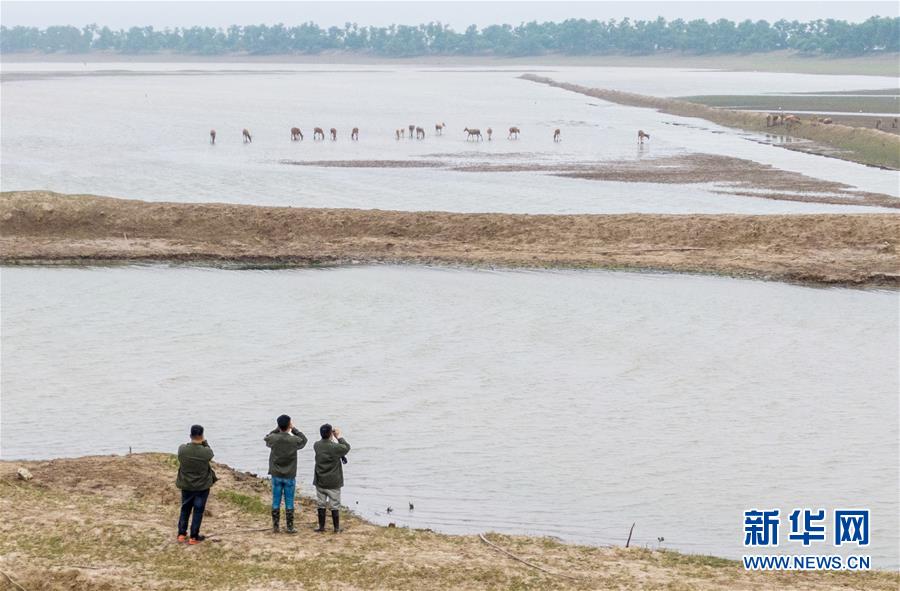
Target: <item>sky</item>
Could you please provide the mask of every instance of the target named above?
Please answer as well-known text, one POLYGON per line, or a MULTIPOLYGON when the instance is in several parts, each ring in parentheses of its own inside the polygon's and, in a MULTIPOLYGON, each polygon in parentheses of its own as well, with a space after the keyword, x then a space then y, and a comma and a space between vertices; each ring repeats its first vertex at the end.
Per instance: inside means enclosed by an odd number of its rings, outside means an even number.
POLYGON ((734 1, 726 0, 695 2, 669 1, 591 2, 550 1, 536 2, 509 1, 477 2, 470 1, 408 2, 353 1, 349 2, 230 2, 214 1, 162 2, 9 1, 3 0, 0 4, 0 20, 4 26, 26 25, 33 26, 100 24, 116 28, 151 25, 157 28, 195 25, 221 27, 233 25, 284 23, 289 26, 312 20, 321 26, 343 26, 347 21, 363 25, 418 24, 438 20, 460 31, 472 23, 479 26, 506 23, 515 25, 528 21, 559 21, 572 18, 620 19, 627 16, 633 19, 682 18, 687 20, 696 18, 742 20, 746 19, 775 21, 783 18, 802 21, 823 18, 834 18, 857 22, 872 16, 900 16, 900 3, 890 2, 805 0, 801 1, 734 1))

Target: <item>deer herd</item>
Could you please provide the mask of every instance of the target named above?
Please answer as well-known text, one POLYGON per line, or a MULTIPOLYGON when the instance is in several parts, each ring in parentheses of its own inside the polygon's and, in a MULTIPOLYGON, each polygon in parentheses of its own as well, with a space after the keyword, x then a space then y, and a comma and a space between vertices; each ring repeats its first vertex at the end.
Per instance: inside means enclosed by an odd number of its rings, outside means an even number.
MULTIPOLYGON (((799 116, 791 114, 771 113, 766 115, 766 127, 785 126, 789 128, 795 125, 801 125, 803 122, 799 116)), ((833 119, 829 117, 813 116, 808 121, 813 125, 821 124, 826 125, 830 125, 834 123, 833 119)), ((887 128, 882 119, 875 120, 874 128, 879 130, 887 128)), ((894 117, 891 123, 891 129, 898 129, 898 118, 894 117)))
MULTIPOLYGON (((395 130, 395 139, 400 140, 406 138, 420 140, 426 139, 425 128, 411 124, 407 128, 399 128, 395 130)), ((466 141, 483 141, 484 137, 480 129, 465 127, 463 131, 466 135, 466 141)), ((291 127, 290 132, 290 141, 302 141, 305 137, 300 127, 291 127)), ((325 129, 316 126, 313 130, 313 141, 324 141, 326 137, 325 129)), ((517 140, 521 132, 520 128, 516 126, 508 127, 507 140, 517 140)), ((250 131, 244 127, 242 131, 243 143, 252 143, 252 136, 250 131)), ((435 136, 442 136, 446 127, 445 123, 435 123, 435 136)), ((359 141, 359 127, 353 127, 349 138, 353 141, 359 141)), ((650 136, 642 130, 638 130, 638 140, 642 145, 645 139, 649 140, 650 136)), ((553 142, 561 142, 561 130, 557 127, 552 134, 553 142)), ((329 133, 331 141, 337 141, 338 133, 336 128, 330 128, 329 133)), ((216 143, 217 133, 215 129, 209 131, 211 145, 216 143)), ((484 131, 488 141, 492 141, 493 129, 489 127, 484 131)))
MULTIPOLYGON (((789 128, 803 122, 796 114, 768 113, 766 117, 766 127, 785 126, 789 128)), ((424 140, 426 136, 425 128, 411 124, 405 128, 399 128, 395 130, 395 139, 400 140, 406 138, 420 140, 424 140)), ((465 140, 474 142, 483 141, 485 134, 488 141, 492 141, 493 128, 487 127, 484 136, 479 128, 465 127, 463 131, 466 135, 465 140)), ((832 118, 814 116, 809 120, 812 125, 829 125, 833 123, 832 118)), ((290 132, 291 141, 301 141, 305 138, 299 127, 291 127, 290 132)), ((313 131, 313 141, 324 141, 326 137, 324 129, 316 126, 313 131)), ((521 132, 519 127, 513 126, 508 128, 507 140, 517 140, 521 132)), ((445 123, 441 122, 434 125, 435 136, 442 136, 446 127, 445 123)), ((639 130, 637 134, 638 144, 650 139, 650 135, 643 130, 639 130)), ((250 131, 244 127, 242 131, 243 143, 252 143, 252 136, 250 131)), ((353 141, 359 141, 359 127, 353 127, 349 138, 353 141)), ((561 142, 561 130, 557 127, 553 132, 553 142, 561 142)), ((337 141, 338 133, 336 128, 330 128, 329 134, 332 141, 337 141)), ((882 119, 877 119, 874 126, 878 130, 887 128, 882 119)), ((215 144, 217 136, 216 130, 212 129, 209 133, 211 144, 215 144)), ((898 118, 894 117, 891 123, 891 129, 898 129, 898 118)))

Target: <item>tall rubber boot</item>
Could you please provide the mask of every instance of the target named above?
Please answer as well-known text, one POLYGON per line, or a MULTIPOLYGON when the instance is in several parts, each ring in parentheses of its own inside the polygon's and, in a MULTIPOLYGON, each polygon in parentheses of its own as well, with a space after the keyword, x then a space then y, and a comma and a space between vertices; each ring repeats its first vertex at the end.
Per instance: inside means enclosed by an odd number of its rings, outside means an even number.
POLYGON ((285 509, 286 525, 286 533, 291 534, 297 533, 294 527, 294 509, 285 509))
POLYGON ((340 528, 339 510, 333 510, 331 511, 334 533, 339 533, 342 531, 340 528))
POLYGON ((325 508, 318 508, 317 510, 318 524, 318 528, 314 531, 321 533, 325 532, 326 510, 325 508))
POLYGON ((272 521, 272 527, 273 533, 278 533, 280 528, 280 508, 276 509, 274 507, 271 511, 272 521))

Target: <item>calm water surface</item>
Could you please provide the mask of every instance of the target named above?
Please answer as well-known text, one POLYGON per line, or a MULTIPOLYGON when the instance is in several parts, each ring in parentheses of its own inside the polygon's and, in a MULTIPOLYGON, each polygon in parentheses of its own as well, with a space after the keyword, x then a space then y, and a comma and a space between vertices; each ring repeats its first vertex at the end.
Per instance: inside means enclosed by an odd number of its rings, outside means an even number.
MULTIPOLYGON (((812 288, 710 277, 600 272, 511 272, 385 267, 282 271, 241 271, 134 267, 82 269, 8 268, 2 269, 2 455, 4 459, 176 449, 191 422, 204 423, 219 461, 264 474, 268 454, 261 437, 284 411, 310 436, 326 419, 343 427, 352 446, 344 501, 370 519, 452 532, 496 530, 550 535, 590 544, 622 543, 633 521, 637 542, 698 552, 737 557, 742 551, 742 511, 749 508, 868 506, 873 510, 872 555, 878 568, 898 567, 898 295, 887 292, 812 288), (48 443, 47 424, 59 435, 48 443)), ((300 479, 304 492, 311 491, 312 452, 300 453, 300 479)))
MULTIPOLYGON (((710 184, 672 185, 606 182, 557 178, 541 172, 481 173, 429 169, 297 167, 283 161, 350 160, 439 160, 446 163, 535 164, 550 165, 711 153, 743 158, 881 193, 900 195, 895 172, 794 152, 756 142, 763 138, 708 123, 615 104, 518 79, 524 69, 507 70, 332 66, 328 68, 213 64, 108 64, 129 73, 7 81, 2 83, 2 172, 4 189, 46 189, 156 200, 233 202, 293 206, 542 213, 618 213, 629 212, 778 213, 876 211, 868 208, 790 202, 715 194, 710 184), (394 130, 412 123, 426 128, 426 141, 394 140, 394 130), (495 142, 465 142, 463 127, 494 128, 495 142), (310 142, 314 126, 339 129, 339 142, 310 142), (305 130, 306 142, 289 142, 289 128, 296 125, 305 130), (524 131, 519 141, 506 141, 506 129, 514 124, 524 131), (641 148, 635 141, 637 129, 649 131, 653 140, 641 148), (243 146, 239 135, 244 126, 252 130, 255 142, 243 146), (447 122, 446 135, 434 136, 434 123, 447 122), (219 131, 217 146, 207 143, 210 127, 219 131), (350 128, 360 127, 360 142, 349 142, 350 128), (551 138, 555 127, 563 130, 563 141, 555 145, 551 138)), ((683 95, 688 86, 711 93, 723 85, 740 85, 748 91, 844 90, 888 85, 880 78, 844 76, 810 76, 630 68, 559 68, 541 72, 548 76, 610 88, 683 95)), ((83 70, 97 67, 78 64, 3 64, 4 71, 83 70)))

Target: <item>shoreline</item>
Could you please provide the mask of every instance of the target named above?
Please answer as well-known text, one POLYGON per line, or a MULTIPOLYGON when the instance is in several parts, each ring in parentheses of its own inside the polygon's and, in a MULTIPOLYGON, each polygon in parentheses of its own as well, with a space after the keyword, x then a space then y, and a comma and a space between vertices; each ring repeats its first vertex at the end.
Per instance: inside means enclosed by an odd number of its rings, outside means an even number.
POLYGON ((660 549, 587 546, 563 543, 553 538, 489 533, 483 536, 439 534, 427 529, 377 526, 345 511, 341 536, 313 533, 314 512, 309 498, 300 497, 296 535, 272 534, 269 528, 269 483, 258 476, 216 463, 219 480, 213 488, 202 527, 208 541, 192 548, 174 541, 179 496, 173 484, 178 461, 172 453, 139 453, 120 456, 94 456, 28 461, 0 461, 0 507, 6 517, 0 525, 0 571, 26 589, 260 589, 277 587, 379 589, 627 589, 684 585, 697 590, 729 589, 896 589, 900 575, 883 569, 865 572, 762 572, 745 570, 739 561, 660 549), (22 481, 15 474, 20 466, 30 471, 34 478, 22 481))
POLYGON ((801 122, 790 127, 784 126, 771 127, 767 125, 767 112, 743 111, 712 107, 696 102, 691 102, 681 99, 658 97, 608 89, 590 87, 557 81, 549 77, 523 74, 520 79, 628 106, 653 109, 676 116, 700 118, 724 126, 754 132, 801 138, 836 149, 830 150, 781 145, 787 149, 793 149, 823 156, 833 157, 875 167, 891 170, 900 170, 900 135, 884 132, 874 129, 837 124, 825 125, 816 124, 809 115, 801 117, 801 122))
POLYGON ((900 234, 900 214, 697 215, 693 214, 542 215, 291 208, 213 203, 167 203, 33 191, 0 193, 0 263, 7 265, 113 264, 146 262, 222 266, 302 267, 349 264, 433 264, 481 267, 638 270, 719 275, 807 284, 900 289, 900 254, 892 238, 900 234))
POLYGON ((518 57, 472 56, 425 56, 398 58, 343 52, 325 52, 318 54, 279 54, 263 55, 231 54, 212 56, 168 53, 130 54, 95 52, 84 54, 8 53, 0 56, 0 63, 206 63, 370 65, 464 67, 492 66, 497 67, 538 66, 679 68, 840 75, 900 76, 897 54, 841 57, 803 56, 786 50, 751 54, 696 55, 677 53, 668 53, 645 55, 583 55, 549 54, 518 57))

